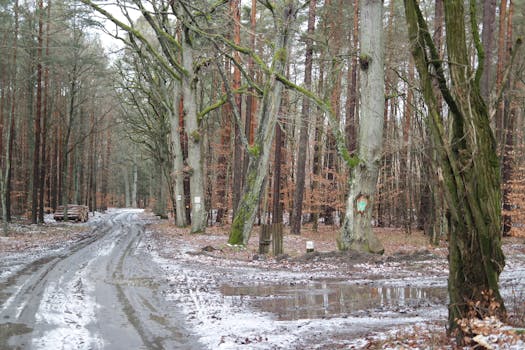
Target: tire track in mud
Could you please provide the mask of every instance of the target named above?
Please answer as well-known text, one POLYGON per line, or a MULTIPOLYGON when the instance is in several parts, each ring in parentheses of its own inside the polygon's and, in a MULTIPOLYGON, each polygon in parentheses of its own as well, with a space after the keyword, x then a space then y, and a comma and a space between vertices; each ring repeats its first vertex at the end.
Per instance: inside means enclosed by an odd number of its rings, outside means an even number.
POLYGON ((120 212, 94 227, 91 236, 72 246, 66 253, 48 256, 32 262, 0 284, 0 348, 40 349, 61 348, 88 349, 151 349, 198 348, 193 337, 183 326, 184 318, 180 316, 175 303, 166 301, 163 295, 165 281, 160 276, 160 270, 150 259, 142 240, 145 222, 137 217, 136 212, 120 212))
POLYGON ((17 336, 29 333, 33 330, 29 325, 35 323, 35 315, 42 296, 41 290, 45 287, 47 275, 54 269, 57 264, 87 246, 93 243, 108 232, 110 228, 101 228, 99 223, 92 230, 92 234, 72 244, 66 252, 53 253, 47 256, 42 257, 28 264, 7 278, 5 282, 0 283, 0 302, 2 306, 0 308, 0 349, 8 347, 7 341, 10 336, 17 336))

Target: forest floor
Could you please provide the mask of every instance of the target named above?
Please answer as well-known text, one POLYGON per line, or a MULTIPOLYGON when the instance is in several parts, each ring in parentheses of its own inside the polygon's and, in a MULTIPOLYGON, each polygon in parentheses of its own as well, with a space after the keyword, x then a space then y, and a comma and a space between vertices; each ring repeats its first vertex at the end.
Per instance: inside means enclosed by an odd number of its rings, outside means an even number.
MULTIPOLYGON (((385 254, 381 256, 349 252, 336 252, 337 227, 320 225, 318 233, 306 226, 299 237, 284 232, 284 255, 275 257, 258 255, 258 238, 255 232, 247 248, 242 249, 226 245, 228 227, 209 227, 206 234, 190 235, 186 229, 179 229, 148 214, 141 215, 149 223, 138 248, 159 266, 166 288, 162 291, 167 304, 173 302, 180 308, 190 328, 204 349, 402 349, 410 348, 429 349, 455 349, 454 340, 446 335, 447 301, 446 283, 448 271, 446 241, 437 247, 429 245, 427 237, 417 230, 408 235, 401 229, 384 228, 374 230, 385 246, 385 254), (305 254, 306 241, 314 241, 315 252, 305 254)), ((516 328, 523 329, 525 320, 525 240, 516 237, 503 239, 507 265, 501 276, 501 288, 510 316, 507 326, 491 319, 471 325, 477 334, 476 343, 494 349, 525 349, 525 335, 517 335, 516 328)), ((83 240, 90 234, 90 226, 105 217, 98 215, 87 224, 54 223, 51 219, 46 224, 37 226, 18 222, 11 226, 12 231, 9 237, 0 237, 1 279, 13 272, 20 261, 35 259, 83 240)))
MULTIPOLYGON (((284 232, 284 254, 277 257, 258 255, 258 236, 253 235, 247 248, 241 249, 226 245, 229 226, 210 227, 204 235, 192 235, 163 221, 152 226, 149 231, 157 244, 158 261, 171 273, 175 286, 185 279, 189 288, 194 290, 193 296, 186 298, 180 290, 174 290, 177 299, 185 303, 186 311, 205 344, 211 348, 312 349, 404 349, 409 348, 430 349, 456 349, 454 340, 446 334, 447 302, 446 284, 448 272, 446 241, 437 247, 429 244, 428 238, 420 230, 407 234, 403 229, 389 228, 376 228, 375 232, 384 245, 386 253, 382 256, 352 252, 336 252, 337 227, 319 225, 318 233, 306 226, 299 237, 284 232), (183 261, 182 265, 202 264, 199 271, 179 271, 183 261), (306 241, 314 241, 315 253, 305 253, 306 241)), ((504 239, 504 251, 507 258, 505 270, 501 276, 501 287, 509 314, 509 324, 503 324, 495 320, 488 320, 471 325, 474 333, 479 335, 473 343, 495 349, 525 349, 525 336, 521 333, 525 324, 525 242, 523 238, 512 237, 504 239)))

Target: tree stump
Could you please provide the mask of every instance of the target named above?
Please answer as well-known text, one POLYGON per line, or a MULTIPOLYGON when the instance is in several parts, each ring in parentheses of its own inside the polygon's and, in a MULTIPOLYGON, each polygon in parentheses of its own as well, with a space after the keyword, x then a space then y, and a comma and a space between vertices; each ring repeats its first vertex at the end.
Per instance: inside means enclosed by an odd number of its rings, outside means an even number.
POLYGON ((276 256, 282 254, 283 254, 283 224, 281 223, 274 223, 276 224, 271 224, 271 229, 273 248, 273 255, 276 256))
POLYGON ((268 254, 271 242, 272 242, 271 235, 270 225, 263 224, 261 227, 259 239, 259 254, 268 254))

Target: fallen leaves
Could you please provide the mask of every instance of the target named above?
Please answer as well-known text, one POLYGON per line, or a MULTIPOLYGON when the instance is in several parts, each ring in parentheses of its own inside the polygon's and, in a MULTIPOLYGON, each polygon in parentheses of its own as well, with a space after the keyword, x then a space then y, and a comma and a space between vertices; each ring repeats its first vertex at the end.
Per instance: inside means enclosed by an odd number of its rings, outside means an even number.
POLYGON ((505 349, 521 349, 525 348, 525 335, 520 332, 516 329, 507 325, 502 322, 495 316, 491 316, 483 319, 464 319, 457 321, 463 330, 468 330, 472 337, 466 337, 464 340, 466 344, 471 344, 475 346, 480 346, 488 350, 505 349))

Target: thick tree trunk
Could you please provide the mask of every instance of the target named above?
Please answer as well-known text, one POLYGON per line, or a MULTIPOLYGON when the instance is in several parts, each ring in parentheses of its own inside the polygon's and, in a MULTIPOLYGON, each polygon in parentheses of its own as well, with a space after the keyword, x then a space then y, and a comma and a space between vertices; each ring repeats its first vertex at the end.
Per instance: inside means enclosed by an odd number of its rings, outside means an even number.
POLYGON ((361 28, 360 33, 360 68, 361 112, 358 151, 360 162, 354 170, 354 176, 351 181, 344 222, 339 242, 339 248, 344 250, 351 249, 376 253, 383 253, 384 249, 381 243, 373 233, 371 225, 374 198, 382 153, 385 93, 384 78, 383 31, 382 22, 383 6, 382 1, 376 0, 360 3, 361 28))
MULTIPOLYGON (((443 66, 427 29, 427 25, 415 0, 404 0, 413 56, 420 76, 423 95, 429 111, 429 123, 440 160, 439 170, 450 215, 449 250, 449 330, 457 335, 459 342, 464 343, 464 331, 458 324, 458 320, 465 318, 483 318, 490 315, 505 317, 505 308, 499 291, 498 280, 505 263, 500 239, 501 207, 499 164, 495 140, 489 121, 489 114, 480 92, 481 71, 472 72, 466 46, 465 15, 462 0, 445 1, 446 40, 448 56, 451 63, 449 68, 452 90, 447 87, 443 66), (441 92, 450 109, 452 121, 452 134, 448 140, 438 109, 429 65, 433 68, 441 92), (426 56, 425 52, 430 52, 430 57, 426 56)), ((473 36, 481 66, 483 58, 478 32, 473 32, 473 36)), ((473 21, 471 28, 478 28, 473 21)), ((470 16, 471 20, 475 21, 475 16, 470 16)))
POLYGON ((188 28, 184 28, 183 32, 182 47, 182 63, 185 70, 186 71, 182 78, 182 91, 183 95, 185 116, 184 120, 185 124, 185 129, 188 136, 188 154, 187 163, 190 169, 191 218, 191 233, 197 233, 204 232, 206 227, 206 211, 204 207, 204 186, 202 149, 201 151, 202 138, 197 115, 196 89, 195 82, 195 74, 193 68, 193 54, 192 39, 188 28))
MULTIPOLYGON (((310 111, 310 99, 303 96, 303 101, 299 128, 300 132, 297 160, 296 179, 294 194, 293 207, 291 218, 291 233, 300 235, 302 218, 306 171, 306 162, 309 137, 309 120, 311 120, 310 111)), ((315 29, 316 8, 317 4, 317 0, 311 0, 309 6, 308 24, 306 37, 305 70, 304 85, 306 89, 311 90, 313 59, 313 36, 315 29)))
POLYGON ((276 75, 284 76, 287 58, 289 51, 289 39, 295 16, 295 0, 286 0, 282 10, 282 17, 275 19, 280 28, 276 37, 274 58, 271 69, 271 73, 265 85, 256 139, 250 150, 250 156, 245 185, 242 196, 236 211, 233 221, 228 243, 234 245, 247 245, 252 230, 261 195, 266 180, 271 148, 281 101, 283 86, 277 79, 276 75))

